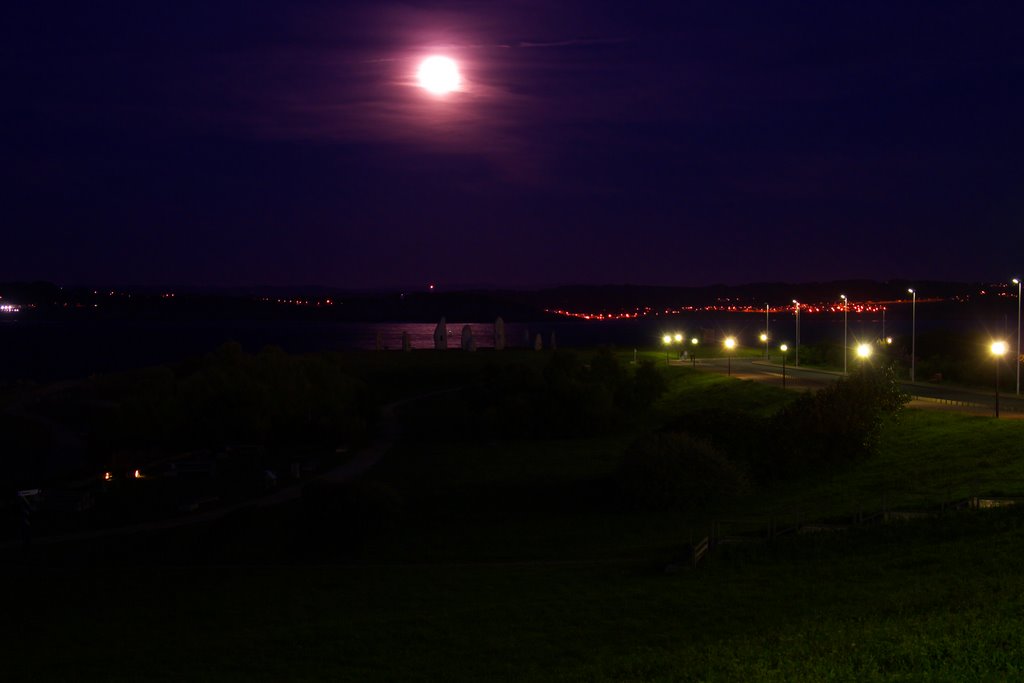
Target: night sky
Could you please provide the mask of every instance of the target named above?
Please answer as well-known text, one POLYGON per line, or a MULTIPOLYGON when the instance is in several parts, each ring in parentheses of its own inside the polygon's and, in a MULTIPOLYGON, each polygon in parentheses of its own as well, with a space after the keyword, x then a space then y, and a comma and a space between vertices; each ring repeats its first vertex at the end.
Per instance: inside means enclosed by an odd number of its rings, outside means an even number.
POLYGON ((350 287, 493 285, 515 287, 570 283, 700 284, 869 278, 1005 280, 1024 269, 1024 4, 1017 2, 624 2, 574 1, 324 2, 100 0, 88 3, 23 2, 0 12, 3 124, 0 280, 47 279, 67 284, 322 285, 350 287), (416 85, 419 60, 435 53, 457 59, 464 80, 460 91, 434 96, 416 85))

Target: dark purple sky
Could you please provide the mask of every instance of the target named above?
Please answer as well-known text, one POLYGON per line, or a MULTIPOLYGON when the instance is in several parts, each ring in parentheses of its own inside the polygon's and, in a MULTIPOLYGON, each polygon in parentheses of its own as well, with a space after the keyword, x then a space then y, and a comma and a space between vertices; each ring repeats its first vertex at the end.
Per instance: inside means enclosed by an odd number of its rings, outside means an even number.
POLYGON ((1024 269, 1024 5, 1019 2, 721 2, 494 1, 402 2, 99 0, 92 2, 26 2, 0 12, 3 123, 0 279, 51 279, 62 283, 235 285, 240 284, 320 284, 347 287, 474 283, 514 286, 572 283, 700 284, 848 278, 1002 280, 1024 269), (445 54, 461 62, 465 89, 439 98, 415 86, 416 63, 429 54, 445 54))

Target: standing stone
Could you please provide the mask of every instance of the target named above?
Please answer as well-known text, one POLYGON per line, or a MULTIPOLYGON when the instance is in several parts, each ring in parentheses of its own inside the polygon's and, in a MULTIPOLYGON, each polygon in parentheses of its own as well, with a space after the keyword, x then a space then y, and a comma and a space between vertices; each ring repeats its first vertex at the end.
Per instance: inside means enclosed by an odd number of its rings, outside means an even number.
POLYGON ((380 352, 383 348, 383 341, 382 332, 378 331, 375 338, 375 350, 380 352))
POLYGON ((504 322, 500 316, 496 318, 494 325, 494 336, 495 350, 499 351, 505 349, 506 340, 504 322))
POLYGON ((550 335, 550 348, 553 350, 557 350, 557 341, 556 334, 553 330, 550 335))
POLYGON ((409 334, 407 331, 403 331, 402 336, 402 348, 403 352, 407 352, 411 351, 411 342, 409 334))
POLYGON ((543 349, 543 342, 541 333, 538 332, 535 337, 534 344, 534 350, 539 351, 543 349))
POLYGON ((469 324, 465 324, 462 329, 461 338, 461 347, 463 351, 476 351, 476 345, 472 330, 469 324))
POLYGON ((441 318, 438 324, 435 328, 433 335, 434 346, 436 350, 447 350, 447 329, 445 316, 441 318))

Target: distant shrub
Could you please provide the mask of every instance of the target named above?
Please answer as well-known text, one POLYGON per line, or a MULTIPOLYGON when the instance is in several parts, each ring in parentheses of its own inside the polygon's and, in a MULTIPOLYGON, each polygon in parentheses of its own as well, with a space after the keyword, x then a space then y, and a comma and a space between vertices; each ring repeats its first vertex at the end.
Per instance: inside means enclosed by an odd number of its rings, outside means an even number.
POLYGON ((742 494, 749 486, 743 469, 719 452, 709 441, 696 438, 684 433, 650 435, 634 443, 626 453, 619 470, 618 479, 626 500, 635 505, 661 510, 695 511, 716 503, 742 494))
POLYGON ((803 365, 807 365, 833 367, 842 367, 843 361, 844 345, 827 342, 820 342, 813 344, 802 344, 800 347, 800 357, 803 365))
POLYGON ((633 402, 636 407, 643 408, 648 407, 664 393, 667 387, 663 373, 649 360, 642 360, 635 373, 633 384, 633 402))
POLYGON ((651 404, 666 388, 660 371, 651 363, 641 364, 634 373, 623 368, 614 354, 607 350, 600 350, 586 362, 583 356, 570 351, 557 351, 539 374, 531 368, 513 365, 487 369, 463 396, 473 427, 470 431, 479 438, 528 438, 540 436, 564 437, 588 433, 607 433, 622 425, 630 414, 651 404))
POLYGON ((823 463, 845 462, 872 455, 877 451, 881 431, 886 419, 898 414, 909 398, 900 389, 892 369, 888 367, 867 368, 835 382, 816 392, 802 395, 775 415, 770 426, 775 446, 766 465, 777 470, 787 471, 823 463))
POLYGON ((111 450, 126 447, 173 449, 215 448, 234 443, 266 445, 271 451, 301 447, 334 447, 364 439, 377 414, 377 405, 365 384, 343 373, 340 365, 322 356, 293 356, 271 346, 255 355, 244 353, 237 344, 226 344, 213 353, 179 367, 176 372, 166 368, 131 372, 100 379, 97 386, 101 396, 117 406, 97 431, 96 441, 111 450))

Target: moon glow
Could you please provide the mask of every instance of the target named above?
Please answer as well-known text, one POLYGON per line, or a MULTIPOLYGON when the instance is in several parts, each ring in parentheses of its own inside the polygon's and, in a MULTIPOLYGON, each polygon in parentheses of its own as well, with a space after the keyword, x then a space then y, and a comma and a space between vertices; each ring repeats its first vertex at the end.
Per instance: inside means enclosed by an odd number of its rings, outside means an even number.
POLYGON ((458 89, 461 84, 461 77, 456 62, 448 57, 438 56, 432 56, 425 59, 420 65, 417 71, 417 79, 420 86, 434 94, 444 94, 458 89))

